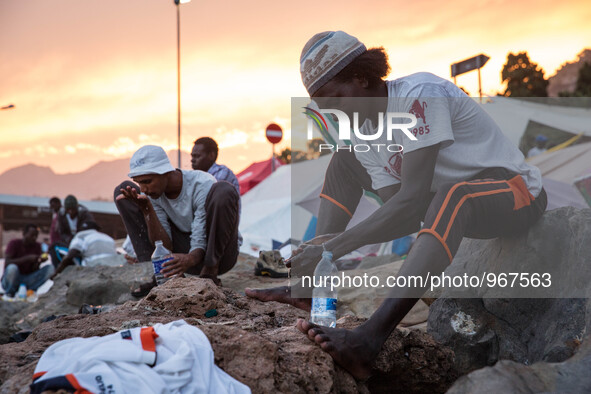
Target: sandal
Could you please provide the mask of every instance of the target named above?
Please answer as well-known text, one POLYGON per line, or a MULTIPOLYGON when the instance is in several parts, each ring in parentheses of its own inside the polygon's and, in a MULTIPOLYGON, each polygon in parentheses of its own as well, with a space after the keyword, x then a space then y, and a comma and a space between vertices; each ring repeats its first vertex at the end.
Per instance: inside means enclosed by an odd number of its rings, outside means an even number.
POLYGON ((149 294, 149 293, 153 287, 154 288, 157 284, 155 278, 153 276, 152 281, 143 283, 144 284, 140 284, 139 288, 136 289, 131 291, 131 295, 134 297, 138 298, 142 298, 149 294))

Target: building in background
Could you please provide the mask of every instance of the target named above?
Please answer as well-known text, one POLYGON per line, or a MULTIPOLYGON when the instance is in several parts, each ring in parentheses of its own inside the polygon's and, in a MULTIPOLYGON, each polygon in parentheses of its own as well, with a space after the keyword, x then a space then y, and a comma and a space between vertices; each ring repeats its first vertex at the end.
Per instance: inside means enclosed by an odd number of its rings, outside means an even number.
MULTIPOLYGON (((44 238, 48 237, 51 220, 51 212, 49 206, 49 197, 35 197, 14 195, 0 194, 0 258, 4 258, 4 249, 6 245, 12 238, 10 235, 14 231, 14 237, 20 237, 23 229, 26 224, 31 223, 38 225, 41 230, 39 241, 43 242, 44 238)), ((115 239, 125 238, 126 231, 118 212, 113 202, 93 201, 79 201, 79 203, 85 206, 93 215, 96 221, 101 227, 101 231, 115 239)))

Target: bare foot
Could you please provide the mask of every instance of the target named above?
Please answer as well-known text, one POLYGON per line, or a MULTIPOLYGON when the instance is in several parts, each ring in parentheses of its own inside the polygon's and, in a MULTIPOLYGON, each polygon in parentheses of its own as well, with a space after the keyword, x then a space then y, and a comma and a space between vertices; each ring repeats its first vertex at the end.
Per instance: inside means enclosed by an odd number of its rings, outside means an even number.
POLYGON ((297 324, 297 328, 303 333, 307 335, 310 340, 316 343, 333 358, 336 363, 346 370, 358 380, 364 380, 370 377, 372 373, 371 365, 377 356, 381 347, 366 334, 358 330, 349 330, 319 326, 304 320, 298 319, 297 324))
POLYGON ((273 301, 289 304, 297 308, 307 311, 311 310, 311 298, 292 298, 290 288, 289 286, 282 286, 268 289, 254 289, 246 288, 245 293, 247 296, 264 302, 273 301))

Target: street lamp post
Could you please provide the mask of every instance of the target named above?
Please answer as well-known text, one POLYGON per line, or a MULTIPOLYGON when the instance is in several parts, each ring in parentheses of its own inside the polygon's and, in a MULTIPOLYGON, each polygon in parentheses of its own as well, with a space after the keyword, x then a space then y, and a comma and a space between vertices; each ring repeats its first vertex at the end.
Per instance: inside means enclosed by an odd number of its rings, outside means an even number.
POLYGON ((178 163, 178 168, 181 168, 181 84, 180 80, 181 76, 180 69, 180 4, 188 3, 191 0, 174 0, 174 4, 176 5, 177 13, 177 128, 178 126, 177 135, 178 163))

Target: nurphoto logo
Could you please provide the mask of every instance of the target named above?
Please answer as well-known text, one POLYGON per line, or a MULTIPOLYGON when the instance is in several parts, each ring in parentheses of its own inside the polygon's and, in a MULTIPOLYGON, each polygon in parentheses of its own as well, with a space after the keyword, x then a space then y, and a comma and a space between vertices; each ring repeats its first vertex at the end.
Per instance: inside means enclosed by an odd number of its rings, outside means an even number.
MULTIPOLYGON (((386 131, 386 138, 388 142, 393 141, 394 130, 401 130, 411 141, 416 141, 417 139, 410 130, 417 124, 417 118, 414 113, 392 112, 387 112, 385 117, 382 112, 378 112, 378 126, 374 134, 365 134, 360 132, 359 127, 359 116, 358 112, 353 112, 353 122, 351 123, 348 115, 343 111, 331 108, 315 110, 309 107, 303 107, 308 118, 307 127, 307 140, 313 139, 313 131, 315 126, 323 136, 330 135, 328 122, 324 114, 332 115, 332 123, 338 131, 338 140, 347 142, 351 140, 351 129, 357 141, 375 141, 381 138, 386 131)), ((379 152, 382 148, 390 152, 402 152, 403 146, 395 143, 391 144, 379 143, 365 144, 367 143, 354 143, 343 146, 339 146, 335 143, 327 143, 323 144, 319 144, 319 151, 326 150, 345 150, 359 152, 368 152, 374 148, 379 152)))

